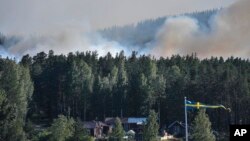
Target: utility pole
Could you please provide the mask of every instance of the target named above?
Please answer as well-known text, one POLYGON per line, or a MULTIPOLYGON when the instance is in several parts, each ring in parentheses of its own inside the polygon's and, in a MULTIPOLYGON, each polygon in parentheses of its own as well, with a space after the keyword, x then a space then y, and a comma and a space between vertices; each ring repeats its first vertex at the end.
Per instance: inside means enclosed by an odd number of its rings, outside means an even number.
POLYGON ((185 115, 185 137, 186 137, 185 141, 188 141, 188 130, 187 117, 187 110, 186 101, 186 97, 184 97, 184 101, 185 115))

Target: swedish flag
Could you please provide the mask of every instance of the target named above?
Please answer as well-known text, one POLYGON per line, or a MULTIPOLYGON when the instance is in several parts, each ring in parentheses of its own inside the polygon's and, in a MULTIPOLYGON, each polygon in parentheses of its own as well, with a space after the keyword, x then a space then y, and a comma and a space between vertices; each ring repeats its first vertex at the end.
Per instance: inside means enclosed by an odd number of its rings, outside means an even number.
POLYGON ((209 108, 214 108, 212 109, 218 108, 222 108, 229 111, 230 113, 231 109, 229 108, 224 107, 226 106, 220 105, 209 105, 198 102, 194 102, 187 100, 186 99, 185 105, 187 109, 194 109, 209 108))

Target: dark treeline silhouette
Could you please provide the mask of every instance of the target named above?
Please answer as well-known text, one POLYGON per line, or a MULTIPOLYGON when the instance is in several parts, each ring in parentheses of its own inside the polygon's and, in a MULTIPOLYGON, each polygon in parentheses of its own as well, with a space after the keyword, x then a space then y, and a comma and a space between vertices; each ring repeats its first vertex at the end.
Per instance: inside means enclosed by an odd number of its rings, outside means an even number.
MULTIPOLYGON (((230 123, 235 124, 243 124, 250 123, 250 112, 249 108, 250 96, 249 88, 250 76, 250 61, 232 57, 225 60, 222 58, 212 57, 209 59, 200 60, 194 55, 190 55, 182 57, 178 55, 167 58, 154 59, 153 57, 143 55, 138 57, 135 51, 127 58, 122 51, 113 58, 109 52, 106 56, 98 58, 97 52, 85 52, 69 53, 67 56, 63 55, 54 55, 51 50, 48 54, 42 52, 33 57, 27 55, 22 58, 21 64, 30 68, 31 76, 34 83, 34 93, 29 107, 28 118, 35 122, 40 122, 46 119, 52 120, 60 114, 76 118, 78 117, 84 120, 102 120, 106 117, 114 117, 118 116, 129 117, 136 117, 147 116, 151 108, 160 113, 161 127, 176 120, 184 121, 184 108, 183 101, 185 96, 194 101, 198 101, 209 104, 222 104, 232 109, 231 113, 222 109, 207 109, 214 130, 221 132, 226 132, 230 123)), ((195 112, 190 110, 189 114, 190 123, 195 112)))
MULTIPOLYGON (((220 137, 224 137, 224 133, 228 136, 228 128, 229 124, 250 124, 250 111, 249 107, 250 97, 250 61, 232 57, 225 60, 222 58, 213 57, 201 60, 194 55, 181 56, 177 55, 173 55, 172 57, 155 59, 154 57, 142 55, 139 57, 135 51, 129 56, 125 56, 122 51, 113 58, 109 52, 106 56, 98 57, 97 52, 84 52, 70 53, 67 55, 54 55, 52 50, 48 54, 41 52, 32 57, 25 55, 18 64, 10 59, 0 59, 0 127, 1 129, 0 140, 13 140, 24 138, 26 130, 22 129, 31 122, 37 125, 50 125, 55 118, 59 115, 63 115, 84 121, 95 120, 102 120, 106 117, 147 117, 150 110, 155 110, 160 116, 160 126, 164 127, 175 121, 184 121, 184 95, 190 100, 202 102, 208 104, 222 104, 227 107, 231 108, 231 112, 221 109, 206 109, 212 123, 212 129, 220 133, 220 137)), ((192 122, 196 111, 188 111, 189 123, 192 122)))

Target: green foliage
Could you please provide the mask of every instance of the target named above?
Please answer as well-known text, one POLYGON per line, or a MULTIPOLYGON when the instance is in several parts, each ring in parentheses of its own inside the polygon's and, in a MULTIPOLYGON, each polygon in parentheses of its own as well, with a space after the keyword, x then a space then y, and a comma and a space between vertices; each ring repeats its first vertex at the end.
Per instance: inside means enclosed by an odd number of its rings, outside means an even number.
POLYGON ((68 118, 62 115, 59 115, 57 119, 54 120, 50 128, 49 129, 49 130, 51 134, 50 139, 48 140, 55 141, 64 141, 69 138, 73 136, 74 132, 74 126, 75 122, 72 118, 68 118))
POLYGON ((0 90, 0 105, 3 105, 6 100, 6 96, 4 91, 1 89, 0 90))
POLYGON ((79 116, 85 120, 86 120, 86 111, 89 106, 89 98, 90 94, 93 90, 92 91, 93 84, 93 80, 92 71, 90 67, 82 60, 80 60, 76 59, 71 62, 69 72, 68 70, 69 86, 69 93, 71 94, 70 98, 72 99, 72 104, 79 105, 78 107, 70 105, 71 108, 73 112, 72 114, 74 117, 79 116), (83 113, 77 113, 79 112, 75 109, 80 109, 78 110, 83 111, 83 113))
POLYGON ((28 109, 28 103, 30 100, 31 96, 33 93, 33 84, 30 76, 29 69, 21 65, 15 63, 14 61, 6 59, 0 59, 0 132, 0 140, 10 141, 25 140, 26 136, 24 130, 26 116, 28 109))
POLYGON ((48 141, 51 135, 51 132, 47 130, 43 130, 39 132, 38 132, 36 136, 35 136, 30 140, 35 141, 48 141))
MULTIPOLYGON (((31 58, 26 54, 18 66, 15 62, 7 64, 11 66, 0 65, 1 70, 7 70, 0 73, 1 83, 0 87, 4 91, 6 99, 3 105, 5 113, 9 118, 16 115, 15 109, 25 109, 21 107, 26 107, 24 102, 25 96, 29 99, 28 95, 22 95, 22 89, 17 88, 20 79, 15 76, 20 76, 21 72, 19 68, 29 68, 34 84, 34 93, 30 102, 27 118, 32 120, 36 124, 45 121, 50 122, 60 114, 66 115, 76 119, 78 117, 83 120, 102 120, 107 117, 112 117, 116 116, 123 117, 143 117, 148 115, 150 108, 160 113, 161 127, 164 123, 168 125, 174 121, 182 121, 184 116, 184 112, 175 112, 183 110, 183 97, 185 96, 195 101, 202 101, 211 104, 222 104, 232 109, 231 113, 218 109, 214 110, 212 115, 210 110, 207 112, 214 123, 214 128, 220 135, 227 130, 229 123, 241 124, 246 124, 250 122, 250 111, 248 107, 250 98, 250 70, 249 60, 231 57, 227 59, 212 57, 209 59, 199 59, 194 55, 181 56, 177 55, 167 58, 162 58, 156 59, 152 57, 144 55, 139 56, 135 51, 131 56, 124 56, 124 51, 114 57, 110 53, 105 56, 98 57, 97 52, 84 52, 70 53, 67 55, 54 55, 52 50, 48 54, 41 52, 31 58), (15 105, 18 103, 23 103, 20 108, 15 105), (14 81, 5 81, 4 79, 14 81)), ((2 121, 6 126, 11 125, 9 121, 2 121)), ((2 134, 8 133, 6 129, 2 134)), ((191 112, 190 117, 194 116, 191 112)))
POLYGON ((122 126, 121 120, 117 117, 115 120, 114 129, 113 127, 112 132, 110 136, 110 140, 117 141, 122 141, 125 134, 125 133, 122 126))
POLYGON ((89 136, 85 136, 80 140, 78 141, 95 141, 95 139, 93 137, 89 136))
POLYGON ((36 137, 36 131, 33 129, 35 128, 33 123, 29 120, 28 120, 25 125, 24 129, 26 134, 27 139, 30 140, 34 140, 32 139, 36 137))
POLYGON ((203 110, 199 110, 197 115, 194 120, 193 124, 192 129, 191 139, 194 141, 214 141, 216 140, 214 135, 213 135, 211 127, 211 123, 208 116, 205 112, 205 110, 201 109, 203 110))
POLYGON ((89 135, 87 131, 84 127, 82 121, 80 119, 76 119, 78 120, 75 122, 74 128, 75 128, 73 136, 70 138, 70 141, 94 141, 94 139, 90 136, 89 135))
POLYGON ((149 115, 147 119, 146 123, 143 130, 143 140, 146 141, 155 141, 159 140, 157 138, 158 134, 159 126, 157 122, 157 114, 152 110, 150 110, 149 115))

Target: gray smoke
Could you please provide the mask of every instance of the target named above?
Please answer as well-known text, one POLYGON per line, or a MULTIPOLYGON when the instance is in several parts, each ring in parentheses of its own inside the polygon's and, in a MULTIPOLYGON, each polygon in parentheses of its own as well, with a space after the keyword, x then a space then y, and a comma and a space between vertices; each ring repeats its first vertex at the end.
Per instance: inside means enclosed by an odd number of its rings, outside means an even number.
POLYGON ((159 30, 157 37, 157 43, 156 47, 152 49, 152 53, 157 56, 170 56, 173 54, 177 54, 184 55, 193 53, 197 53, 199 58, 209 58, 212 56, 219 56, 228 57, 232 56, 246 58, 250 58, 250 13, 250 0, 240 0, 235 3, 229 7, 222 10, 211 20, 210 25, 211 29, 208 31, 201 29, 198 24, 198 21, 189 17, 178 17, 167 19, 164 26, 159 30))
POLYGON ((115 54, 123 49, 126 55, 130 55, 131 51, 139 51, 139 54, 152 54, 157 57, 164 56, 162 57, 170 56, 174 54, 187 55, 185 54, 197 53, 199 58, 205 58, 213 56, 221 56, 225 57, 234 56, 245 58, 250 58, 250 47, 249 49, 250 41, 250 0, 239 0, 229 7, 222 9, 210 22, 210 30, 208 31, 199 26, 198 20, 185 16, 179 16, 167 19, 164 25, 160 29, 153 42, 148 44, 151 46, 141 47, 130 47, 121 44, 115 41, 111 41, 103 38, 87 24, 79 23, 75 21, 71 21, 67 23, 57 24, 49 24, 49 26, 39 26, 27 28, 24 29, 25 34, 22 32, 18 33, 14 32, 8 35, 6 40, 3 46, 0 46, 0 53, 4 56, 13 56, 20 57, 26 54, 34 55, 38 52, 52 50, 57 54, 66 54, 70 52, 83 51, 97 51, 100 56, 104 55, 108 52, 115 54), (12 36, 17 36, 13 40, 12 36))
POLYGON ((56 29, 52 29, 47 32, 41 32, 37 35, 38 34, 26 35, 19 35, 19 37, 15 37, 17 40, 5 40, 4 47, 2 46, 0 51, 3 56, 13 56, 20 57, 26 54, 34 55, 39 52, 47 52, 52 49, 56 54, 68 54, 69 52, 73 52, 80 51, 78 52, 87 51, 97 51, 100 56, 106 55, 109 51, 113 55, 114 55, 124 49, 126 55, 129 52, 127 48, 114 41, 108 41, 102 38, 97 32, 91 31, 84 31, 82 27, 75 27, 66 26, 56 29))

